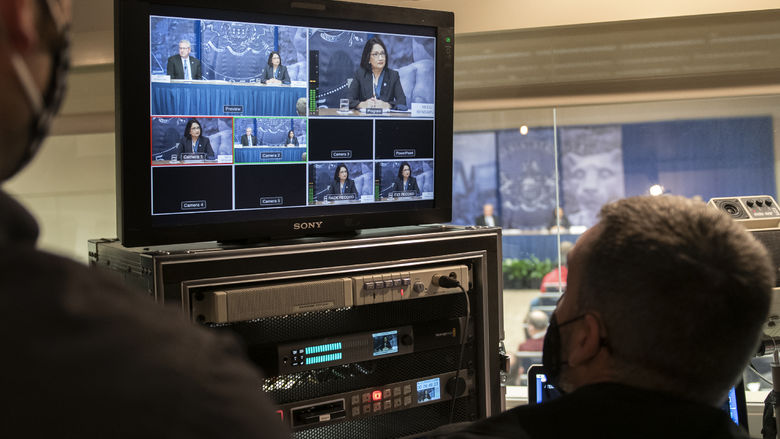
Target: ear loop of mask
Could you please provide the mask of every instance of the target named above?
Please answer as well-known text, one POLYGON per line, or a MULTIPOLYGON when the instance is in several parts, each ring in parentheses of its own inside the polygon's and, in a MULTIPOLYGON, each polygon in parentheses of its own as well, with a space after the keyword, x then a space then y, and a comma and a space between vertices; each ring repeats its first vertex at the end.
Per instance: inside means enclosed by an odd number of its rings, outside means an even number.
MULTIPOLYGON (((69 44, 66 29, 68 25, 64 17, 64 13, 60 4, 54 0, 45 0, 49 15, 55 25, 56 33, 61 44, 64 43, 64 47, 55 47, 56 52, 52 58, 51 76, 45 90, 39 90, 35 82, 31 71, 20 54, 16 52, 10 52, 10 62, 32 111, 29 142, 22 158, 10 175, 14 175, 29 162, 37 152, 48 129, 49 123, 61 103, 63 91, 61 85, 69 61, 67 52, 69 44)), ((0 33, 5 33, 4 27, 0 25, 0 33)))

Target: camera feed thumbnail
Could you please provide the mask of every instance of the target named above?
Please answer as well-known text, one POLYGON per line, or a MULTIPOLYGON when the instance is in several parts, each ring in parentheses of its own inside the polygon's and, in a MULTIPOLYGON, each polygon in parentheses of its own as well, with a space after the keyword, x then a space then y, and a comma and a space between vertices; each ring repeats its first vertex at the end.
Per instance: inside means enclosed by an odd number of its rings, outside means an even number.
POLYGON ((203 115, 292 116, 306 114, 308 67, 306 48, 307 34, 306 28, 252 23, 155 16, 150 18, 150 46, 152 115, 198 114, 203 115))
POLYGON ((311 29, 309 35, 309 49, 310 85, 315 92, 309 107, 313 114, 321 116, 373 116, 434 117, 435 63, 435 38, 320 29, 311 29))
POLYGON ((396 330, 372 334, 373 342, 373 356, 378 356, 390 354, 398 352, 398 331, 396 330))
POLYGON ((374 202, 374 186, 372 162, 342 162, 340 163, 318 163, 309 165, 309 204, 324 204, 341 203, 374 202))
POLYGON ((304 206, 306 202, 306 165, 302 163, 297 164, 247 165, 235 167, 235 209, 254 209, 297 206, 304 206))
POLYGON ((376 163, 376 171, 378 192, 375 200, 382 201, 396 201, 422 199, 433 199, 433 161, 428 159, 423 161, 384 161, 376 163))
POLYGON ((416 389, 417 387, 417 402, 420 403, 428 402, 437 400, 441 399, 440 378, 433 378, 431 379, 417 382, 416 389))
POLYGON ((153 166, 162 165, 196 165, 220 163, 233 163, 233 145, 231 139, 233 131, 233 118, 224 117, 151 117, 151 158, 153 166))
POLYGON ((152 214, 185 213, 194 213, 212 211, 223 211, 232 209, 232 166, 161 166, 152 168, 152 214))
POLYGON ((233 135, 235 163, 239 164, 248 163, 263 163, 296 162, 306 161, 307 155, 307 122, 305 118, 234 118, 235 131, 233 135))

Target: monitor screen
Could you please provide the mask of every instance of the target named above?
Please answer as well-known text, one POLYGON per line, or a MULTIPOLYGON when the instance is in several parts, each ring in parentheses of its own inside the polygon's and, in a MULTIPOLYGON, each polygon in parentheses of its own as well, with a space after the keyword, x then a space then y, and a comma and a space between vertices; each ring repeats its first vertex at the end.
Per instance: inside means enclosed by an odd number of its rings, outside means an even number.
POLYGON ((117 137, 119 234, 124 245, 145 245, 208 240, 236 240, 346 231, 362 228, 449 221, 451 206, 452 87, 452 14, 439 12, 403 10, 356 4, 316 1, 317 8, 290 6, 304 3, 220 1, 221 8, 198 7, 197 2, 117 0, 117 137), (141 60, 149 60, 148 69, 138 69, 141 60))

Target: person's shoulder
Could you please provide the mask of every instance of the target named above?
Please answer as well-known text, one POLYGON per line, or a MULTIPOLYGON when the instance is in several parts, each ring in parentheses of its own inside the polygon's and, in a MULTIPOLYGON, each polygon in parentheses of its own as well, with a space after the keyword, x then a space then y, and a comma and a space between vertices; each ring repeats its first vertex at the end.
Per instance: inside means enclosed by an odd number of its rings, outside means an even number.
POLYGON ((386 68, 385 70, 388 76, 388 80, 399 78, 400 78, 400 75, 398 71, 390 68, 386 68))

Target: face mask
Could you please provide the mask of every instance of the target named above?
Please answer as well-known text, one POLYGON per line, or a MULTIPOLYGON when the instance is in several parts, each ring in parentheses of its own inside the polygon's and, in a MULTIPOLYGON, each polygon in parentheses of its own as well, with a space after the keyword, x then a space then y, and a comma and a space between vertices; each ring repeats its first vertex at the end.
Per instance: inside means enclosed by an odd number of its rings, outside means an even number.
POLYGON ((11 53, 10 60, 18 80, 32 110, 32 117, 30 123, 28 144, 22 158, 16 165, 9 177, 14 175, 20 170, 34 157, 47 133, 53 117, 57 112, 61 104, 65 88, 65 80, 70 61, 69 52, 69 23, 66 22, 60 6, 55 0, 47 0, 46 2, 48 12, 57 30, 57 36, 54 41, 50 43, 52 47, 52 64, 49 83, 45 91, 41 93, 38 89, 29 68, 18 53, 11 53))
MULTIPOLYGON (((544 339, 543 346, 542 360, 548 380, 552 385, 558 387, 562 367, 567 364, 567 361, 563 361, 561 357, 562 344, 560 332, 560 328, 579 320, 585 317, 585 314, 575 317, 560 324, 558 324, 556 315, 553 313, 544 339)), ((563 394, 563 389, 559 389, 563 394)))

